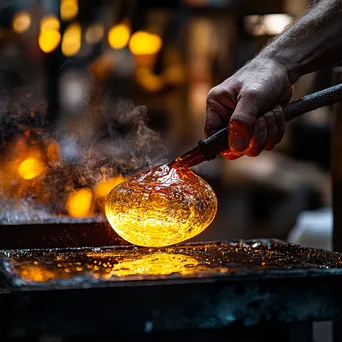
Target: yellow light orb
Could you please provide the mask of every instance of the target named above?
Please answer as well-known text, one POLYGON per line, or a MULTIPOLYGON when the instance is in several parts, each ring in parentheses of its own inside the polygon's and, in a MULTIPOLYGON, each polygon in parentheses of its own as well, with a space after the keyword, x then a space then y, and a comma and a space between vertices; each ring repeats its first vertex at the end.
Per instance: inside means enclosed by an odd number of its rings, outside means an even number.
POLYGON ((61 2, 60 13, 62 20, 67 21, 68 21, 74 18, 78 13, 78 1, 76 0, 62 0, 61 2))
POLYGON ((60 30, 60 23, 57 17, 53 15, 48 15, 41 20, 40 27, 41 31, 50 30, 60 30))
POLYGON ((26 159, 19 165, 18 172, 21 177, 26 180, 30 180, 35 178, 39 176, 44 172, 45 168, 45 167, 44 163, 37 159, 32 157, 26 159))
POLYGON ((63 55, 68 57, 72 56, 79 52, 79 51, 81 47, 81 27, 78 23, 70 25, 66 30, 65 30, 62 41, 62 46, 61 46, 63 55))
POLYGON ((66 203, 66 208, 69 215, 73 217, 86 217, 92 215, 93 194, 91 190, 86 188, 85 188, 78 191, 71 193, 66 203))
POLYGON ((46 53, 50 53, 55 50, 58 46, 60 42, 61 38, 61 35, 59 31, 55 29, 49 29, 42 31, 39 36, 39 41, 38 41, 40 49, 44 52, 46 53))
POLYGON ((128 25, 124 24, 120 24, 113 27, 109 30, 108 37, 108 41, 111 47, 115 49, 121 49, 125 47, 128 43, 130 36, 130 29, 128 25))
POLYGON ((161 49, 162 45, 162 40, 158 35, 147 33, 149 32, 141 31, 136 31, 132 36, 129 42, 129 48, 134 55, 151 55, 155 54, 161 49))
POLYGON ((28 30, 31 24, 31 18, 28 12, 24 11, 20 11, 22 12, 18 12, 13 18, 12 22, 12 26, 13 30, 17 33, 23 33, 28 30))
POLYGON ((105 207, 106 216, 110 224, 117 234, 130 243, 141 246, 150 247, 161 247, 176 244, 196 236, 208 227, 215 217, 217 210, 217 201, 216 196, 210 185, 187 168, 175 168, 165 164, 148 171, 139 173, 128 178, 125 182, 118 185, 111 191, 106 200, 105 207))

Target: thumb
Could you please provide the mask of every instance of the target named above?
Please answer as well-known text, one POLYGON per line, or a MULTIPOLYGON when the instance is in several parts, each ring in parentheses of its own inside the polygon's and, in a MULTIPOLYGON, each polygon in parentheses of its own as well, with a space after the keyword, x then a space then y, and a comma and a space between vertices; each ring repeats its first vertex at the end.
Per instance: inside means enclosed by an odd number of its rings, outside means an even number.
POLYGON ((230 120, 229 127, 229 146, 231 151, 238 153, 245 151, 253 135, 256 122, 257 118, 257 108, 255 98, 247 97, 249 98, 241 98, 236 107, 232 116, 230 120))

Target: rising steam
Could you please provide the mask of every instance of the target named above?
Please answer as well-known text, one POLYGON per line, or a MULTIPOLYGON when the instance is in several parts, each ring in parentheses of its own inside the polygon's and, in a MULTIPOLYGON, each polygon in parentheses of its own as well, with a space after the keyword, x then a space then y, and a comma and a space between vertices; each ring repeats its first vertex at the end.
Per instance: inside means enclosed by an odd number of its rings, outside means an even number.
MULTIPOLYGON (((46 101, 29 94, 20 97, 19 101, 10 101, 8 96, 0 95, 0 145, 1 149, 0 184, 0 191, 2 208, 6 208, 0 215, 2 219, 11 211, 8 207, 10 202, 17 212, 21 210, 26 213, 30 210, 37 212, 37 206, 54 215, 66 215, 66 201, 73 192, 85 188, 93 190, 99 182, 120 175, 126 176, 152 166, 163 161, 167 154, 167 150, 162 143, 159 135, 148 127, 148 115, 147 108, 143 106, 135 106, 131 101, 123 99, 117 100, 103 99, 87 103, 84 115, 80 120, 86 123, 81 133, 69 132, 59 126, 46 129, 44 119, 47 113, 46 101), (30 181, 22 181, 15 170, 20 158, 26 158, 30 153, 43 160, 45 165, 45 170, 43 174, 30 181)), ((93 200, 92 213, 102 212, 102 202, 93 200)))

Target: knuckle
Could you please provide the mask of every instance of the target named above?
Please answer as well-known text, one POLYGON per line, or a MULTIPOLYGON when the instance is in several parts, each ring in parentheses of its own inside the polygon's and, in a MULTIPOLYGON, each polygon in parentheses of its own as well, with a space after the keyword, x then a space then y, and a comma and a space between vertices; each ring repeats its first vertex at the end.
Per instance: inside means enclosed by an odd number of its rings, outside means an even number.
POLYGON ((252 101, 259 98, 262 93, 258 88, 254 88, 250 87, 241 90, 241 97, 243 97, 249 100, 253 100, 252 101))
POLYGON ((209 90, 207 97, 207 101, 213 100, 215 99, 220 95, 221 91, 219 86, 216 86, 209 90))

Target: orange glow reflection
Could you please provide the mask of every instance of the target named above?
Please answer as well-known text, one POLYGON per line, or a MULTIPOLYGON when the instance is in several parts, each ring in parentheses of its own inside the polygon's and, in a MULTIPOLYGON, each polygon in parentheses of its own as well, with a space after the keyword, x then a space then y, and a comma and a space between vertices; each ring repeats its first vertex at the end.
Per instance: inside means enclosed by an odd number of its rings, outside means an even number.
POLYGON ((87 188, 86 188, 79 190, 70 194, 67 200, 66 204, 66 208, 69 215, 73 217, 86 217, 92 215, 93 194, 91 190, 87 188))
POLYGON ((133 259, 126 259, 113 266, 112 270, 109 276, 123 277, 135 275, 168 275, 174 273, 178 273, 182 275, 188 275, 194 273, 193 267, 196 267, 199 263, 196 259, 187 255, 178 254, 161 252, 157 252, 150 255, 145 255, 139 258, 133 259))
POLYGON ((19 274, 22 279, 28 282, 46 282, 50 280, 55 279, 57 278, 55 272, 51 271, 49 271, 46 267, 37 265, 23 265, 20 269, 20 270, 19 274))
POLYGON ((43 173, 45 169, 45 165, 39 160, 35 158, 31 157, 26 159, 19 165, 18 172, 21 177, 26 180, 30 180, 35 178, 39 176, 43 173))
MULTIPOLYGON (((85 276, 97 279, 111 280, 117 278, 130 277, 147 275, 150 276, 165 276, 174 274, 178 274, 184 276, 189 276, 202 274, 217 273, 217 268, 213 269, 194 257, 184 254, 158 251, 143 255, 138 253, 137 255, 125 256, 125 250, 117 253, 95 252, 91 252, 87 254, 88 260, 83 262, 66 260, 50 260, 48 264, 36 262, 21 264, 15 268, 15 272, 26 282, 36 282, 41 283, 53 280, 62 280, 85 276)), ((225 273, 228 268, 221 267, 220 272, 225 273)))

